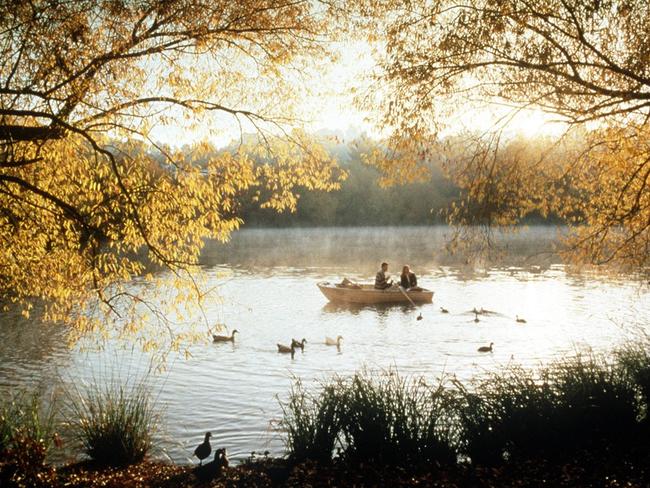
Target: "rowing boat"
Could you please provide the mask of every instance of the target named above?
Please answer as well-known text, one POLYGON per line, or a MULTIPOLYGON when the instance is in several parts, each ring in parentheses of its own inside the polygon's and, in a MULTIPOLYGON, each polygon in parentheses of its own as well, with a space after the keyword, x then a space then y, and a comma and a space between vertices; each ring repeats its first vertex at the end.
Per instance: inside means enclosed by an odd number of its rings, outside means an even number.
POLYGON ((356 287, 346 287, 327 282, 321 282, 316 284, 326 298, 332 302, 367 304, 392 303, 409 303, 408 297, 415 303, 431 303, 434 292, 426 289, 421 289, 418 291, 411 290, 406 292, 408 299, 403 291, 396 287, 392 287, 384 290, 375 289, 373 284, 363 284, 356 287))

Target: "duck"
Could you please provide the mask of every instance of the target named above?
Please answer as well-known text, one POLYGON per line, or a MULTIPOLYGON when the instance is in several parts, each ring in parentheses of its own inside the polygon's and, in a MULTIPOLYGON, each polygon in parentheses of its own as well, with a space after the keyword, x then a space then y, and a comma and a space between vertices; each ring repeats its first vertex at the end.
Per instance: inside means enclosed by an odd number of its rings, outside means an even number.
POLYGON ((449 311, 443 307, 440 307, 440 309, 441 313, 445 314, 449 313, 449 311))
POLYGON ((224 335, 214 335, 213 333, 213 342, 233 342, 234 344, 234 337, 237 332, 238 334, 238 329, 234 329, 231 334, 230 336, 224 335))
POLYGON ((207 458, 210 454, 212 450, 209 440, 212 435, 211 432, 206 432, 203 442, 197 446, 194 452, 194 456, 196 456, 200 461, 200 465, 202 465, 202 461, 207 458))
POLYGON ((344 338, 340 335, 338 335, 336 339, 331 339, 333 338, 327 337, 325 339, 325 344, 329 346, 335 346, 340 347, 341 340, 344 338))
POLYGON ((478 348, 478 352, 483 352, 481 353, 489 352, 493 352, 493 342, 491 342, 489 346, 482 346, 478 348))
POLYGON ((277 344, 278 352, 283 354, 290 353, 292 358, 293 359, 295 352, 295 346, 293 342, 292 342, 291 346, 287 346, 279 343, 277 344))
POLYGON ((224 469, 229 468, 229 462, 227 457, 226 448, 220 448, 215 451, 214 459, 205 465, 197 467, 195 470, 196 475, 200 480, 205 481, 213 479, 220 475, 224 469))
POLYGON ((516 316, 516 322, 521 323, 527 323, 527 322, 524 318, 520 318, 517 314, 516 316))
POLYGON ((474 321, 475 323, 479 323, 480 321, 479 317, 478 319, 478 314, 479 313, 475 312, 475 317, 474 321))
POLYGON ((304 346, 307 342, 305 338, 302 339, 302 341, 297 341, 297 340, 292 338, 292 346, 296 348, 301 348, 302 351, 304 351, 304 346))
POLYGON ((422 314, 420 313, 416 318, 417 321, 424 319, 423 318, 422 314))

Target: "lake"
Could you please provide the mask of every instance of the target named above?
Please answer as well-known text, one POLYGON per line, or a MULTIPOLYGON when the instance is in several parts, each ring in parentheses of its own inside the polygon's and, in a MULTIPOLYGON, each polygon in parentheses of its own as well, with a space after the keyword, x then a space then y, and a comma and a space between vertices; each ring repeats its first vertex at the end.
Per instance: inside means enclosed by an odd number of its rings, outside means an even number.
MULTIPOLYGON (((282 454, 283 446, 277 423, 282 416, 278 398, 285 398, 294 378, 314 386, 332 374, 348 375, 362 368, 396 368, 401 374, 415 374, 433 378, 446 374, 468 379, 512 362, 532 366, 582 350, 609 351, 650 323, 650 303, 647 284, 641 276, 570 269, 553 253, 557 233, 552 227, 532 227, 517 233, 495 237, 498 247, 490 259, 448 254, 446 246, 451 230, 445 227, 390 228, 283 229, 238 231, 228 244, 208 243, 201 259, 213 285, 219 285, 220 301, 205 306, 209 323, 222 322, 240 332, 235 343, 215 344, 207 342, 190 347, 191 357, 170 356, 166 371, 149 376, 156 398, 164 410, 164 431, 158 442, 169 457, 177 463, 191 462, 191 454, 207 430, 212 431, 214 446, 227 447, 231 458, 237 462, 254 450, 282 454), (315 284, 320 281, 340 281, 344 276, 354 280, 371 281, 381 261, 390 262, 389 273, 397 277, 402 264, 409 264, 420 280, 420 285, 435 291, 434 302, 414 309, 409 306, 341 306, 328 303, 315 284), (297 351, 295 358, 277 353, 276 342, 288 344, 292 338, 308 340, 304 353, 297 351), (343 336, 341 351, 324 344, 325 336, 343 336), (474 324, 473 307, 495 311, 474 324), (494 353, 478 354, 477 347, 494 342, 494 353), (527 324, 517 324, 515 315, 526 318, 527 324), (443 305, 450 313, 440 313, 443 305)), ((65 331, 8 313, 0 316, 0 391, 24 387, 37 387, 49 392, 95 380, 102 382, 113 376, 138 378, 149 367, 149 357, 125 344, 108 343, 100 350, 69 349, 64 341, 65 331)))

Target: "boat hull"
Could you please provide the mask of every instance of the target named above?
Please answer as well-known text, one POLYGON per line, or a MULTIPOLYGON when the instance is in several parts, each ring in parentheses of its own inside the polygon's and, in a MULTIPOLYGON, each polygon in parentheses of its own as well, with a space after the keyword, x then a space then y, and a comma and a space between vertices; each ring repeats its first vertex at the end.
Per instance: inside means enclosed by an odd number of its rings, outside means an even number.
MULTIPOLYGON (((334 284, 326 282, 316 284, 325 297, 332 302, 343 303, 369 304, 404 303, 410 303, 406 296, 397 288, 391 288, 383 290, 376 289, 371 285, 361 285, 363 288, 356 288, 338 287, 334 284)), ((431 303, 434 292, 423 288, 422 291, 411 291, 405 292, 414 303, 431 303)))

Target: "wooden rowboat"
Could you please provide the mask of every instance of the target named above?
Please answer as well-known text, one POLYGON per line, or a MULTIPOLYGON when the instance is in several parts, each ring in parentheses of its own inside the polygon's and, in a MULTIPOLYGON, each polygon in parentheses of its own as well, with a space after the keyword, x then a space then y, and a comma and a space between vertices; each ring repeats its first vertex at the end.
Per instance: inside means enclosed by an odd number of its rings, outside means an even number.
MULTIPOLYGON (((366 284, 360 285, 360 288, 344 287, 340 287, 335 284, 327 282, 320 282, 317 285, 321 292, 332 302, 354 303, 361 304, 400 303, 409 303, 409 301, 402 291, 395 287, 383 290, 375 289, 373 284, 366 284)), ((406 292, 411 300, 416 303, 431 303, 434 292, 426 289, 421 289, 421 291, 410 291, 406 292)))

